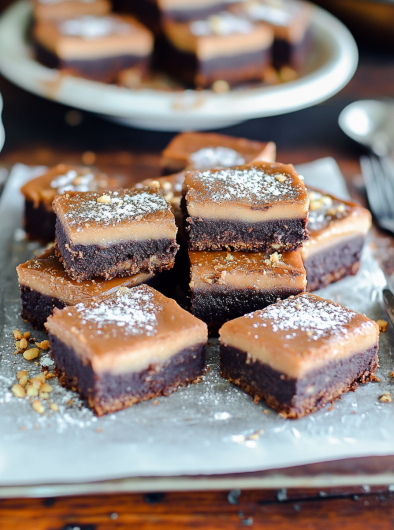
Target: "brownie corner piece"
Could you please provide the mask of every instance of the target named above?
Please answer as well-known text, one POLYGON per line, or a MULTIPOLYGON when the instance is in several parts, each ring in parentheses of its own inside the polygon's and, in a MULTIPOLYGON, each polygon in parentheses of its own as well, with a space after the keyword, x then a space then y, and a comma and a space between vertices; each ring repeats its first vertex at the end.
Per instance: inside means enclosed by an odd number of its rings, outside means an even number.
POLYGON ((179 247, 176 242, 177 228, 171 206, 157 189, 151 186, 139 189, 85 193, 68 193, 55 199, 53 207, 57 217, 56 224, 56 253, 61 259, 67 273, 76 281, 83 281, 98 277, 109 279, 119 276, 130 276, 139 272, 153 273, 173 268, 175 260, 175 255, 179 247))
POLYGON ((355 390, 359 384, 373 380, 378 361, 379 329, 375 322, 362 315, 333 302, 308 293, 304 293, 242 317, 226 323, 220 330, 220 362, 222 376, 238 386, 253 397, 257 403, 261 398, 284 417, 294 419, 302 417, 319 409, 338 398, 344 393, 355 390))
POLYGON ((99 415, 123 409, 141 401, 172 393, 179 387, 200 381, 205 367, 205 348, 207 340, 207 328, 205 324, 180 307, 174 300, 167 298, 148 286, 142 285, 131 289, 121 288, 114 294, 90 304, 81 304, 62 310, 56 310, 47 323, 52 353, 61 384, 79 392, 93 410, 99 415))
POLYGON ((192 171, 186 173, 183 191, 182 207, 186 215, 189 250, 201 251, 206 250, 227 250, 257 252, 268 250, 283 252, 298 249, 307 238, 307 229, 309 199, 306 188, 292 165, 260 161, 247 165, 223 169, 192 171))

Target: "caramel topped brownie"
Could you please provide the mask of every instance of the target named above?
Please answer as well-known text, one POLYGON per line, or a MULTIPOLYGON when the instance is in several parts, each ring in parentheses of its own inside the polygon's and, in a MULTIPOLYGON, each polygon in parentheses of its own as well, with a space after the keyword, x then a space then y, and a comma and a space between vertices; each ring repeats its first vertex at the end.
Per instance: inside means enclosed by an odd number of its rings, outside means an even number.
POLYGON ((305 291, 306 281, 306 274, 299 250, 282 254, 265 252, 259 253, 227 252, 189 252, 191 272, 190 276, 191 304, 192 313, 208 324, 208 328, 211 333, 215 333, 226 322, 255 310, 264 308, 280 299, 284 299, 305 291))
POLYGON ((177 250, 176 237, 177 230, 170 205, 156 188, 147 187, 141 189, 83 193, 71 192, 56 198, 52 206, 57 216, 56 227, 56 254, 61 258, 67 273, 75 280, 82 281, 98 276, 110 279, 116 276, 128 276, 141 272, 154 272, 172 268, 177 250))
POLYGON ((252 21, 257 24, 269 25, 274 33, 273 56, 273 65, 278 69, 285 67, 290 67, 297 71, 301 69, 304 65, 309 48, 310 37, 309 32, 313 9, 311 4, 307 2, 296 0, 245 0, 244 2, 236 3, 232 10, 239 16, 246 16, 252 21))
POLYGON ((34 20, 60 20, 74 18, 82 16, 102 16, 107 14, 111 9, 111 3, 107 0, 33 0, 33 12, 34 20))
POLYGON ((163 65, 166 71, 186 83, 198 87, 209 87, 217 81, 224 81, 229 84, 236 84, 253 81, 262 81, 270 61, 270 52, 273 40, 272 30, 267 26, 255 25, 247 19, 234 15, 227 11, 224 11, 204 19, 191 22, 179 22, 171 20, 164 20, 163 27, 165 42, 163 46, 163 65))
POLYGON ((256 401, 262 398, 271 406, 289 418, 297 418, 314 411, 337 398, 345 392, 356 389, 359 383, 373 380, 378 358, 379 326, 367 317, 328 300, 306 293, 288 299, 227 323, 220 329, 222 375, 239 386, 254 397, 256 401))
POLYGON ((325 194, 312 188, 308 188, 310 199, 310 207, 308 228, 309 238, 303 245, 301 252, 305 267, 307 271, 308 291, 312 291, 326 286, 347 276, 356 274, 359 268, 361 253, 366 236, 371 226, 371 215, 369 211, 354 202, 343 201, 331 195, 325 194))
POLYGON ((305 186, 298 176, 292 165, 263 162, 257 162, 252 165, 245 165, 236 168, 187 172, 183 189, 184 207, 187 218, 188 244, 190 250, 227 250, 260 251, 270 249, 281 251, 289 251, 298 248, 307 237, 306 226, 308 215, 309 198, 305 186))
POLYGON ((22 318, 30 323, 37 329, 44 330, 44 324, 53 311, 54 307, 61 308, 95 300, 99 297, 113 293, 121 286, 132 287, 153 279, 153 274, 147 273, 139 273, 131 277, 117 278, 107 281, 99 278, 93 280, 80 283, 73 280, 67 275, 62 264, 56 256, 54 246, 39 256, 17 267, 18 279, 21 292, 22 306, 22 318))
POLYGON ((263 160, 271 162, 275 162, 276 150, 276 145, 272 142, 266 143, 255 141, 213 133, 205 133, 187 132, 176 135, 163 152, 161 162, 163 174, 169 174, 174 173, 188 169, 209 169, 213 168, 237 166, 250 163, 254 160, 263 160))
POLYGON ((55 226, 56 218, 52 206, 52 202, 58 195, 62 195, 67 191, 79 191, 84 192, 108 189, 109 190, 117 190, 120 186, 119 181, 104 174, 93 171, 91 168, 74 166, 66 164, 60 164, 49 169, 42 175, 29 181, 20 189, 25 199, 25 210, 24 223, 26 232, 28 239, 41 241, 44 245, 55 240, 55 226))
POLYGON ((116 82, 121 70, 135 68, 136 75, 145 76, 153 47, 153 37, 147 29, 134 19, 125 15, 116 15, 110 14, 103 17, 88 16, 55 22, 51 21, 39 21, 35 24, 32 34, 37 59, 48 67, 61 69, 71 74, 109 83, 116 82))
POLYGON ((137 402, 173 392, 180 386, 199 381, 204 369, 204 349, 207 338, 206 325, 181 308, 177 304, 145 284, 131 289, 121 287, 116 293, 89 304, 81 304, 61 310, 55 310, 53 316, 48 319, 47 327, 53 356, 63 384, 79 391, 98 415, 128 407, 137 402))

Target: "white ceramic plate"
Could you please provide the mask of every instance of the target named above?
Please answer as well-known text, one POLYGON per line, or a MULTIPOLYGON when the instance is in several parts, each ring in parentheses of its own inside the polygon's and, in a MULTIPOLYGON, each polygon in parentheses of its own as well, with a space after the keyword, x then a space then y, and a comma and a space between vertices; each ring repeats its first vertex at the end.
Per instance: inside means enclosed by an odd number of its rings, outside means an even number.
POLYGON ((216 94, 210 91, 196 92, 192 90, 169 92, 150 89, 133 90, 63 75, 39 64, 33 59, 25 36, 31 10, 28 0, 20 0, 5 11, 0 20, 0 70, 5 77, 28 91, 73 107, 93 112, 126 125, 149 129, 170 131, 211 129, 228 126, 249 119, 286 113, 308 107, 327 99, 343 88, 354 74, 358 61, 358 52, 354 39, 344 25, 327 12, 316 6, 313 11, 312 30, 314 49, 304 75, 297 80, 276 86, 240 89, 224 94, 216 94))

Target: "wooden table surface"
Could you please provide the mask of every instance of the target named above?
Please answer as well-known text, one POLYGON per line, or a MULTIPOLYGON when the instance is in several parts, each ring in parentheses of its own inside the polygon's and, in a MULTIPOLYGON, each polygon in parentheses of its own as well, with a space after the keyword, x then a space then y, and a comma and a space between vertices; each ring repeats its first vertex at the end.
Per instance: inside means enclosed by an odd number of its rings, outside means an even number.
MULTIPOLYGON (((354 484, 366 480, 364 485, 310 489, 244 489, 240 492, 218 491, 203 491, 112 494, 29 499, 23 498, 0 500, 0 530, 28 529, 101 530, 109 528, 169 529, 180 528, 228 529, 250 527, 261 529, 277 528, 324 529, 362 528, 385 529, 394 527, 394 499, 390 482, 394 483, 394 457, 356 459, 298 467, 286 470, 250 475, 278 488, 294 480, 307 477, 314 486, 324 479, 326 484, 337 482, 339 476, 344 484, 354 484), (376 484, 381 480, 381 485, 369 486, 368 482, 376 484)), ((172 134, 143 131, 121 127, 89 114, 79 112, 29 94, 0 78, 0 87, 5 105, 3 117, 6 130, 6 144, 0 156, 0 165, 9 166, 17 162, 49 165, 61 162, 94 164, 101 169, 124 177, 126 183, 158 174, 159 153, 172 138, 172 134)), ((341 132, 337 124, 338 115, 345 105, 359 98, 391 97, 394 93, 394 57, 387 54, 362 50, 359 70, 348 86, 339 94, 327 102, 312 108, 282 116, 255 120, 221 131, 229 134, 260 140, 274 140, 278 147, 278 160, 282 162, 302 163, 326 156, 332 156, 338 161, 353 197, 365 202, 358 161, 361 150, 341 132)), ((394 239, 389 235, 374 228, 373 239, 378 256, 388 275, 394 273, 394 239)), ((22 459, 34 458, 27 447, 22 459)), ((56 462, 43 462, 43 465, 56 465, 56 462)))

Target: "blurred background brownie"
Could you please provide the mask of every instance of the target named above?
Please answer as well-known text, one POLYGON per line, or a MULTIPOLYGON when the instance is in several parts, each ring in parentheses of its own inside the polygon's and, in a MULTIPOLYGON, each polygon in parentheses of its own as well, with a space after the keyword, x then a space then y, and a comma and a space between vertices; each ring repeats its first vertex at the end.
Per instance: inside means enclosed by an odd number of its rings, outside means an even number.
POLYGON ((84 16, 100 16, 105 15, 111 11, 111 4, 110 0, 33 0, 33 19, 36 21, 56 21, 84 16))
POLYGON ((347 276, 356 274, 359 268, 362 249, 372 221, 370 211, 353 202, 343 201, 335 197, 308 187, 310 199, 309 221, 307 226, 309 235, 309 239, 302 244, 301 253, 307 273, 307 291, 313 291, 326 286, 347 276))
POLYGON ((147 74, 153 48, 153 37, 149 30, 130 16, 109 14, 102 17, 88 16, 59 21, 37 21, 32 30, 33 45, 37 60, 49 68, 57 68, 70 74, 108 83, 115 83, 122 69, 134 69, 136 74, 142 79, 147 74))
POLYGON ((56 215, 56 241, 55 245, 56 255, 60 258, 69 276, 77 282, 100 277, 111 279, 117 276, 128 276, 143 272, 155 273, 172 268, 178 247, 176 240, 177 229, 170 205, 156 188, 148 187, 140 189, 83 193, 70 192, 56 198, 52 204, 56 215))
POLYGON ((87 305, 83 304, 62 310, 55 310, 53 316, 48 319, 47 326, 51 348, 61 384, 78 391, 98 415, 116 411, 132 405, 137 402, 169 394, 181 386, 200 381, 205 365, 205 347, 207 339, 207 329, 205 324, 178 306, 174 300, 169 299, 146 285, 131 288, 121 288, 114 294, 87 305))
POLYGON ((261 142, 214 133, 185 132, 176 135, 173 139, 163 151, 161 162, 163 175, 176 173, 185 169, 202 169, 237 166, 250 163, 253 160, 257 160, 275 161, 276 153, 276 145, 272 142, 261 142))
POLYGON ((165 39, 162 46, 162 66, 165 71, 188 85, 199 87, 210 87, 216 82, 227 83, 233 85, 254 81, 263 81, 266 70, 270 64, 270 55, 273 39, 273 31, 267 26, 255 25, 249 20, 234 15, 225 11, 204 19, 191 22, 178 22, 171 20, 164 20, 163 29, 165 39))
POLYGON ((42 175, 29 181, 21 188, 21 192, 24 196, 25 200, 24 228, 28 239, 40 241, 41 243, 46 244, 54 241, 55 237, 55 231, 56 217, 51 204, 56 196, 61 195, 67 191, 78 191, 115 190, 119 188, 120 184, 117 180, 104 174, 98 173, 89 168, 86 168, 63 164, 60 164, 48 170, 42 175))
POLYGON ((220 329, 220 359, 222 376, 235 384, 252 396, 256 402, 263 399, 283 416, 289 418, 299 418, 317 410, 346 392, 355 390, 359 383, 373 381, 378 362, 379 326, 367 317, 328 300, 306 293, 288 299, 227 323, 220 329))
POLYGON ((282 254, 229 252, 189 252, 190 272, 191 312, 197 317, 207 323, 210 333, 216 333, 224 323, 245 314, 265 307, 281 299, 304 292, 306 284, 306 274, 299 250, 282 254))
POLYGON ((257 162, 252 165, 240 166, 235 168, 186 172, 183 190, 182 208, 186 217, 186 228, 189 250, 229 250, 255 252, 270 250, 282 252, 297 249, 307 238, 306 224, 308 219, 309 198, 304 183, 298 176, 292 165, 263 162, 257 162))
POLYGON ((66 273, 62 264, 55 255, 54 246, 39 256, 17 267, 18 280, 21 292, 22 308, 22 318, 31 324, 34 328, 45 331, 44 325, 48 317, 52 314, 55 307, 61 309, 67 306, 71 306, 81 303, 87 303, 101 296, 112 294, 121 286, 132 287, 152 280, 155 275, 147 273, 139 273, 131 277, 117 278, 107 281, 99 278, 81 283, 72 280, 66 273))

